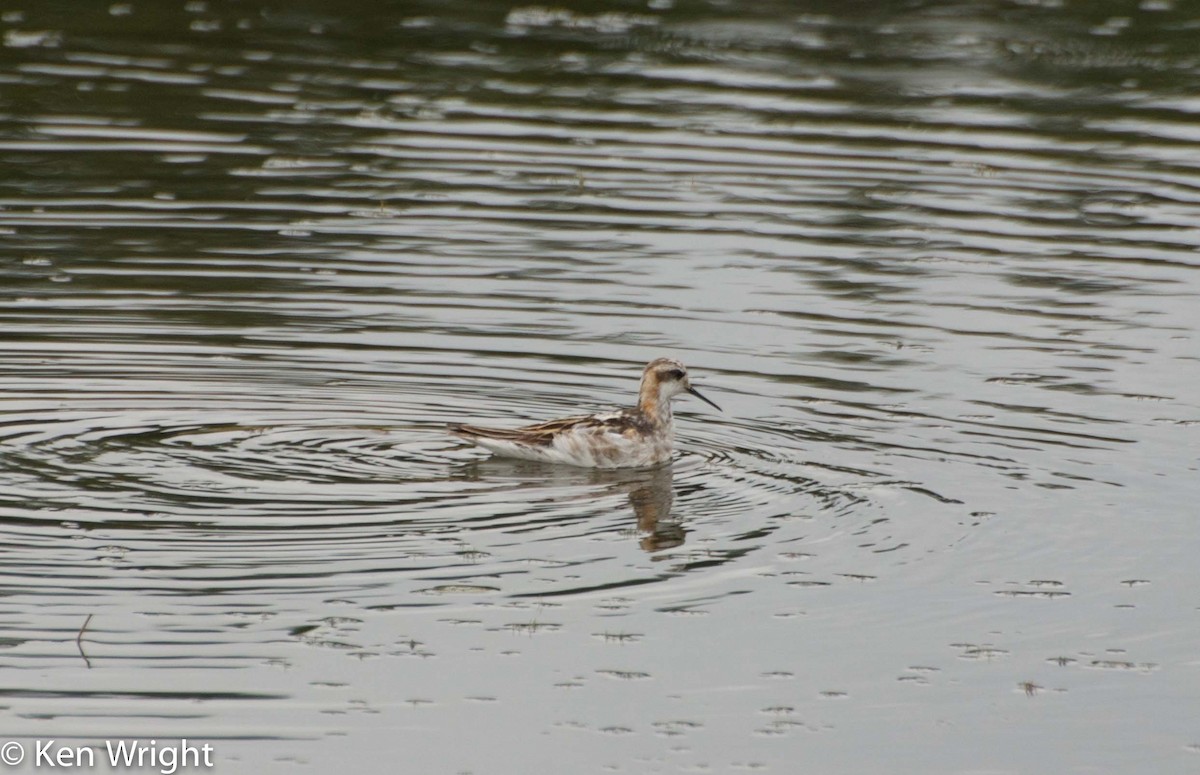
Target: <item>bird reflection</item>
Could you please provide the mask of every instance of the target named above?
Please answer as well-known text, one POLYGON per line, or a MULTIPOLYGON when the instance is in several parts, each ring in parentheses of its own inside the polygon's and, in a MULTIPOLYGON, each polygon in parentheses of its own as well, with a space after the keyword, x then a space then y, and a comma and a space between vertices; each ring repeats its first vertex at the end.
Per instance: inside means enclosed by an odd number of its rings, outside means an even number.
POLYGON ((686 532, 681 522, 671 518, 674 495, 672 469, 669 465, 648 471, 641 471, 639 477, 630 476, 630 481, 621 484, 626 488, 627 496, 636 517, 640 547, 648 552, 660 551, 684 544, 686 532))
POLYGON ((687 531, 681 521, 672 517, 674 497, 672 464, 646 469, 620 469, 612 470, 571 468, 503 458, 492 458, 465 464, 454 473, 453 477, 471 481, 521 481, 520 489, 586 485, 586 492, 580 495, 589 499, 619 493, 625 493, 635 519, 635 530, 640 548, 648 552, 660 551, 683 545, 687 531))

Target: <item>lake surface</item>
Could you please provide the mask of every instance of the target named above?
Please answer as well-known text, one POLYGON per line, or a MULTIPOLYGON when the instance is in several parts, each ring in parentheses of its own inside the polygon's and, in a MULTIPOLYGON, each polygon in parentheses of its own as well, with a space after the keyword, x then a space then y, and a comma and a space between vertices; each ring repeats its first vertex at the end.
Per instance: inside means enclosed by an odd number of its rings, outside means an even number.
POLYGON ((1194 773, 1200 765, 1200 228, 1200 11, 1190 2, 581 3, 566 7, 483 2, 42 2, 10 5, 0 15, 0 623, 0 739, 24 744, 30 773, 36 740, 83 748, 133 738, 212 744, 219 772, 606 773, 1194 773), (450 421, 510 426, 632 402, 643 364, 660 355, 678 356, 722 413, 690 398, 677 403, 677 457, 668 468, 613 473, 495 460, 443 432, 450 421))

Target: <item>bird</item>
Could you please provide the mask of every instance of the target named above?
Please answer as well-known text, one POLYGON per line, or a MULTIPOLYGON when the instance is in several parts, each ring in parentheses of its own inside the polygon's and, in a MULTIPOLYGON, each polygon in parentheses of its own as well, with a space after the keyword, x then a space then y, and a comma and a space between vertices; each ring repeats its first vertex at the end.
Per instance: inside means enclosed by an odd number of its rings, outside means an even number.
POLYGON ((659 465, 671 459, 674 437, 671 400, 684 393, 692 394, 722 412, 719 406, 704 396, 691 385, 686 368, 676 359, 663 357, 651 361, 644 367, 636 407, 603 413, 573 416, 512 429, 483 427, 466 424, 451 424, 448 429, 451 434, 491 451, 494 455, 590 468, 641 468, 659 465))

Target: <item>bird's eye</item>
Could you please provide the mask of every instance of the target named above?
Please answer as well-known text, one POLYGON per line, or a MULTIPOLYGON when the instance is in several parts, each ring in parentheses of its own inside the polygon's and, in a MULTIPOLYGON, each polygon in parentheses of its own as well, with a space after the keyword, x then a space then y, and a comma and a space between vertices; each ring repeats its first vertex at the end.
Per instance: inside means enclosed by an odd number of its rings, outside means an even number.
POLYGON ((682 380, 686 374, 680 369, 672 369, 666 373, 666 378, 673 380, 682 380))

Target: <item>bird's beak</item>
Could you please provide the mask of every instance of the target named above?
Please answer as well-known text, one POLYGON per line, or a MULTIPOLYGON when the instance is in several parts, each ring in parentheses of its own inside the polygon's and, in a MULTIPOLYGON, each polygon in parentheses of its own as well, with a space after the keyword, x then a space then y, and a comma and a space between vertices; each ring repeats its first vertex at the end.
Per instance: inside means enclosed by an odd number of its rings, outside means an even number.
POLYGON ((689 386, 686 390, 689 394, 693 395, 717 409, 719 411, 723 411, 718 405, 705 397, 693 387, 689 386))

